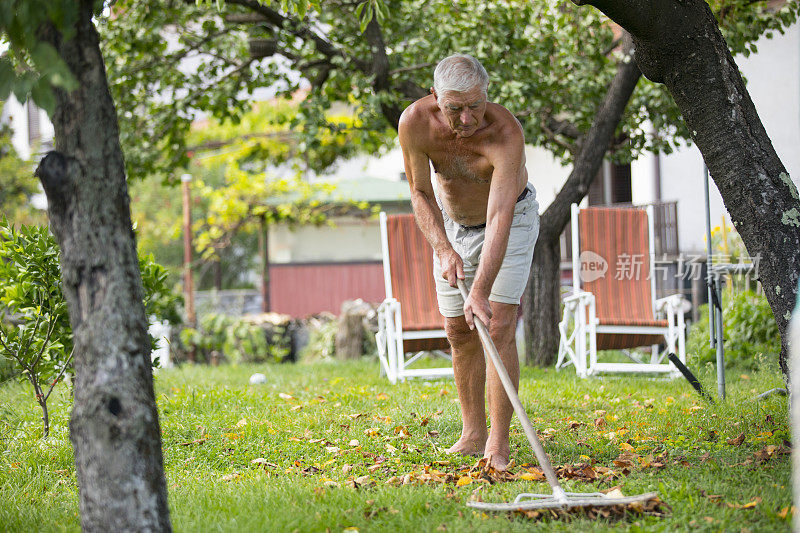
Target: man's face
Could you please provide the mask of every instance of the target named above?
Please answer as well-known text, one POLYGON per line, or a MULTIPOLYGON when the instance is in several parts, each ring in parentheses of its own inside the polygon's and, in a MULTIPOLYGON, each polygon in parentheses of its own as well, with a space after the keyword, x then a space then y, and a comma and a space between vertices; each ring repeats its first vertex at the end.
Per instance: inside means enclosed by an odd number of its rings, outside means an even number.
POLYGON ((452 130, 459 138, 471 137, 481 125, 486 109, 486 97, 482 88, 478 86, 465 92, 451 91, 445 91, 441 94, 434 93, 437 99, 437 103, 452 130))

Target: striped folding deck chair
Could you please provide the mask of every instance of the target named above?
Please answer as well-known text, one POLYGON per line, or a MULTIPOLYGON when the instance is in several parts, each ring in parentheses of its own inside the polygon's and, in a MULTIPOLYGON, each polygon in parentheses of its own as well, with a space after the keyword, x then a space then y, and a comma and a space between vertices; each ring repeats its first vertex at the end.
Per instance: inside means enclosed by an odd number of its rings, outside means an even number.
POLYGON ((580 209, 572 204, 573 294, 564 299, 564 315, 559 325, 560 343, 556 369, 573 364, 578 375, 584 377, 600 372, 664 372, 676 375, 677 370, 667 359, 667 353, 677 353, 680 360, 685 362, 685 326, 682 308, 683 296, 678 294, 659 299, 655 299, 653 207, 641 208, 592 207, 580 209), (603 350, 621 350, 632 362, 598 362, 597 352, 603 350), (652 346, 649 362, 627 349, 639 346, 652 346), (658 344, 666 341, 666 351, 659 353, 658 344))
POLYGON ((444 320, 438 310, 433 275, 433 252, 411 214, 386 216, 382 211, 380 218, 386 298, 378 309, 378 331, 376 335, 381 371, 393 383, 412 377, 439 378, 453 375, 452 366, 440 368, 409 368, 428 351, 451 359, 444 351, 450 348, 444 329, 444 320))

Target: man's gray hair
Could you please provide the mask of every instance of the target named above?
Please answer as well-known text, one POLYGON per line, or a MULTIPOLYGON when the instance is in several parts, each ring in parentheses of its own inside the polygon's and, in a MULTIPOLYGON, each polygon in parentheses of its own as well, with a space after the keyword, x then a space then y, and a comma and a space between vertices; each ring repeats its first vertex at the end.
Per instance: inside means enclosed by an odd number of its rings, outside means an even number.
POLYGON ((440 95, 447 91, 465 92, 479 86, 486 95, 489 78, 485 69, 477 59, 467 54, 454 54, 440 61, 434 70, 434 90, 440 95))

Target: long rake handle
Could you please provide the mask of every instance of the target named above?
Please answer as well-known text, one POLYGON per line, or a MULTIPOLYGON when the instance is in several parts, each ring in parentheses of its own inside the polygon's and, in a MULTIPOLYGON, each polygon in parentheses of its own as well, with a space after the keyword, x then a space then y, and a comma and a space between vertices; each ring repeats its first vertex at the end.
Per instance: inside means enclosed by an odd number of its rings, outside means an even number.
MULTIPOLYGON (((543 448, 518 396, 517 392, 493 342, 487 328, 478 317, 474 315, 473 319, 484 347, 484 354, 492 363, 500 378, 509 399, 546 478, 556 497, 565 496, 549 459, 543 448)), ((468 298, 468 291, 464 280, 458 279, 457 284, 464 300, 468 298)))

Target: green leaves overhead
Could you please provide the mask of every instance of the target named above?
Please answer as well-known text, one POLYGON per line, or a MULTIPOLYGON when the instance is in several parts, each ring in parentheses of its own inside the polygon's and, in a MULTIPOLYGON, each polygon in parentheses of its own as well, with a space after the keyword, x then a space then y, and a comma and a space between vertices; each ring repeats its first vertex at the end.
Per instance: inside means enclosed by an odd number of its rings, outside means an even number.
MULTIPOLYGON (((62 32, 66 41, 74 34, 74 25, 78 17, 79 2, 65 0, 6 0, 0 8, 0 35, 8 45, 8 49, 0 58, 0 100, 5 100, 12 92, 18 101, 23 102, 29 97, 50 115, 54 113, 56 101, 53 90, 57 88, 67 91, 75 90, 79 85, 69 68, 53 47, 39 39, 40 32, 55 29, 62 32)), ((103 3, 98 1, 93 4, 95 14, 99 12, 103 3)))
MULTIPOLYGON (((117 17, 99 20, 111 85, 119 114, 122 140, 130 177, 157 173, 167 178, 188 164, 190 122, 200 113, 237 123, 255 99, 292 94, 301 87, 311 87, 292 123, 299 134, 297 144, 311 169, 322 170, 338 158, 361 152, 371 153, 394 144, 396 121, 403 108, 428 92, 435 62, 454 52, 469 52, 484 62, 491 77, 490 98, 510 108, 523 123, 528 142, 543 146, 568 162, 578 140, 564 132, 586 133, 620 58, 615 50, 619 43, 612 27, 601 14, 563 3, 514 0, 490 3, 470 0, 455 3, 444 0, 367 0, 357 3, 330 0, 305 13, 296 6, 228 0, 220 6, 165 0, 156 6, 146 0, 119 0, 115 5, 117 17), (320 150, 322 132, 340 132, 349 131, 349 142, 327 151, 320 150), (344 105, 356 114, 359 124, 337 124, 328 119, 332 111, 344 105), (569 130, 553 131, 553 120, 572 126, 569 130)), ((686 135, 670 97, 658 86, 650 84, 635 96, 619 135, 618 156, 625 159, 645 149, 670 150, 674 136, 686 135), (655 126, 655 135, 641 126, 646 118, 655 126)))

